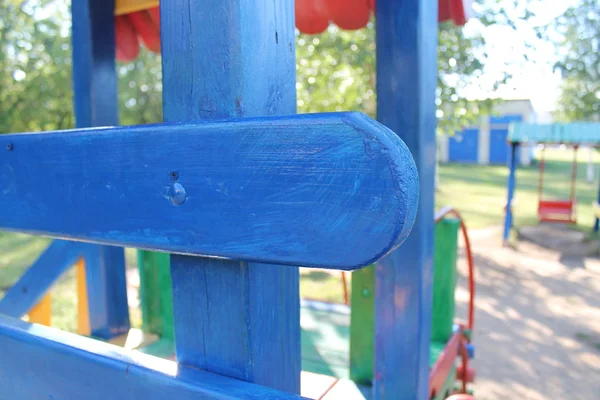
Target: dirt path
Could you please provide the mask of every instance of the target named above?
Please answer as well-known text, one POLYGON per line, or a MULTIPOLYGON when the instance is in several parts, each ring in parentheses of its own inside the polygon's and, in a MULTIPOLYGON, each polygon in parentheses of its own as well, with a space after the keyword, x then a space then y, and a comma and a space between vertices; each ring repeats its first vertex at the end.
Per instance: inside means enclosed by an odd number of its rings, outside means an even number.
MULTIPOLYGON (((477 371, 475 394, 478 400, 506 399, 591 400, 600 399, 600 260, 595 258, 562 257, 559 253, 522 242, 514 249, 500 247, 500 229, 489 229, 471 232, 475 255, 477 287, 474 341, 476 346, 475 367, 477 371)), ((464 254, 460 264, 459 313, 465 314, 467 296, 465 274, 464 254)))

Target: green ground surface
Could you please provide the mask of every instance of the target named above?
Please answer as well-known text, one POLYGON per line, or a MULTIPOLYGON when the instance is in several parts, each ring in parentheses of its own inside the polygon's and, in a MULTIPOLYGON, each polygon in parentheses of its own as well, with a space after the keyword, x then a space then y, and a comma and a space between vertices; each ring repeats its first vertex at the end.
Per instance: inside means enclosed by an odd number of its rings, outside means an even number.
MULTIPOLYGON (((506 188, 507 168, 503 166, 485 166, 450 164, 440 166, 440 187, 436 195, 437 208, 447 205, 452 205, 462 212, 470 229, 503 224, 503 209, 506 199, 506 188)), ((43 238, 34 238, 18 234, 0 233, 0 294, 15 281, 26 268, 48 244, 48 240, 43 238)), ((536 224, 537 190, 537 165, 519 169, 517 175, 517 202, 515 208, 515 218, 516 226, 536 224)), ((303 270, 301 276, 301 296, 308 298, 339 302, 343 300, 343 294, 339 272, 330 273, 318 270, 303 270)), ((76 327, 75 283, 73 270, 70 270, 53 289, 53 325, 62 329, 74 331, 76 327)), ((545 192, 549 197, 560 198, 568 197, 569 189, 571 151, 547 150, 547 158, 545 180, 545 192)), ((598 173, 596 169, 596 182, 588 184, 585 179, 588 156, 587 151, 580 151, 578 167, 577 196, 579 203, 577 228, 589 230, 593 223, 592 204, 596 197, 598 173)), ((127 250, 128 268, 136 268, 135 251, 127 250)), ((132 310, 132 325, 140 326, 139 310, 132 310)), ((593 157, 597 167, 600 160, 600 156, 596 152, 593 157)))

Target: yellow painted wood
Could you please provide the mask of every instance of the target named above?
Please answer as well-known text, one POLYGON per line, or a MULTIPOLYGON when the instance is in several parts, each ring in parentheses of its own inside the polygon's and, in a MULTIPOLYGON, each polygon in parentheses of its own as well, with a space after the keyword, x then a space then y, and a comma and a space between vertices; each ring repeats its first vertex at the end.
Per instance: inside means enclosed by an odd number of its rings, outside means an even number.
POLYGON ((52 325, 51 324, 51 296, 49 293, 44 296, 42 300, 30 310, 29 315, 29 322, 36 323, 48 326, 52 325))
POLYGON ((116 0, 115 7, 115 15, 119 15, 126 14, 159 6, 159 0, 116 0))
POLYGON ((85 268, 85 261, 82 257, 76 264, 77 297, 78 301, 77 307, 78 323, 77 331, 81 335, 89 336, 91 333, 88 301, 87 284, 85 268))

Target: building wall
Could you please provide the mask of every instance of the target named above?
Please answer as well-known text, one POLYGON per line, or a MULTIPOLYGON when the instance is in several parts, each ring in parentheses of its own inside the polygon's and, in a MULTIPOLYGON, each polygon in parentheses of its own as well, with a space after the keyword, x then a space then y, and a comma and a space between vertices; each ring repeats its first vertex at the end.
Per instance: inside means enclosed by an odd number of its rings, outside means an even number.
MULTIPOLYGON (((440 137, 438 141, 440 150, 439 155, 441 162, 476 163, 482 165, 494 164, 498 165, 507 164, 511 146, 506 142, 510 122, 535 122, 535 113, 529 100, 511 100, 497 106, 493 116, 483 116, 477 126, 467 128, 452 137, 440 137)), ((519 149, 518 155, 521 165, 529 165, 532 159, 533 147, 519 149)))

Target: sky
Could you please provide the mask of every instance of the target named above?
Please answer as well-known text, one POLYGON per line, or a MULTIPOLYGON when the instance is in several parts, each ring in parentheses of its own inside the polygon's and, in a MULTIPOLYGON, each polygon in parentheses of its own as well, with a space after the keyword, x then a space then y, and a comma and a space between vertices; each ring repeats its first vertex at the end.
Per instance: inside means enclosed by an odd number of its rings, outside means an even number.
MULTIPOLYGON (((556 60, 556 50, 553 45, 537 38, 532 25, 545 25, 564 12, 569 6, 576 4, 578 0, 503 0, 499 3, 510 9, 511 4, 516 3, 513 16, 517 16, 526 7, 537 15, 526 22, 518 22, 516 30, 510 27, 500 25, 485 27, 476 19, 470 19, 464 28, 467 35, 483 35, 486 40, 489 57, 482 77, 477 83, 468 89, 466 95, 473 98, 481 98, 496 97, 506 99, 530 99, 537 113, 549 112, 555 109, 561 80, 559 73, 553 71, 552 66, 556 60), (495 91, 490 90, 493 83, 508 68, 513 78, 503 87, 495 91), (523 54, 527 54, 528 60, 523 59, 523 54)), ((39 17, 43 17, 56 11, 53 7, 48 7, 40 13, 39 17)), ((62 12, 67 12, 67 1, 59 1, 53 6, 63 8, 62 12)), ((498 7, 496 0, 487 0, 486 6, 498 7)), ((68 24, 64 29, 69 29, 68 24)))
POLYGON ((552 67, 556 59, 556 50, 553 45, 536 37, 533 25, 545 25, 561 14, 570 6, 575 4, 577 0, 529 1, 525 0, 521 2, 537 15, 528 22, 518 23, 516 30, 506 26, 483 27, 481 23, 474 19, 470 20, 465 27, 466 34, 482 34, 486 40, 489 57, 480 85, 470 88, 468 95, 479 98, 488 97, 492 94, 490 90, 480 89, 491 86, 484 81, 492 81, 496 76, 500 76, 507 67, 514 77, 505 86, 493 93, 493 96, 505 99, 530 99, 536 111, 540 113, 548 112, 555 109, 561 80, 559 72, 554 72, 552 67), (522 54, 527 54, 528 60, 523 59, 522 54))

